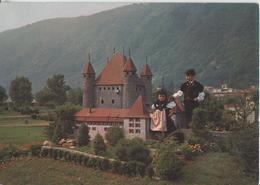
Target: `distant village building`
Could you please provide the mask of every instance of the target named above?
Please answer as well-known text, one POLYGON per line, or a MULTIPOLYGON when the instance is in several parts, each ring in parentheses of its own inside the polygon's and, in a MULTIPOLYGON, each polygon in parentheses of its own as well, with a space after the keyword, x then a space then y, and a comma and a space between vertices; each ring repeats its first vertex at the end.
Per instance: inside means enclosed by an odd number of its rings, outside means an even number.
POLYGON ((152 98, 152 75, 149 65, 145 64, 139 76, 137 70, 130 54, 128 60, 123 53, 118 52, 113 54, 113 55, 107 62, 104 68, 97 78, 89 56, 88 63, 84 66, 83 73, 83 109, 77 113, 76 112, 75 118, 78 124, 85 124, 89 127, 91 139, 99 132, 103 137, 109 127, 116 126, 123 128, 126 137, 128 138, 139 137, 145 140, 149 137, 149 128, 150 120, 148 112, 148 108, 151 104, 152 98))
POLYGON ((216 88, 209 86, 205 86, 205 91, 212 95, 218 99, 224 99, 225 97, 240 96, 251 94, 257 91, 255 86, 252 86, 246 89, 235 89, 230 87, 229 88, 227 84, 223 84, 222 83, 221 88, 216 88))
MULTIPOLYGON (((250 101, 250 96, 257 91, 257 88, 254 86, 250 86, 249 88, 243 89, 236 89, 228 87, 227 84, 223 84, 222 83, 221 88, 216 88, 208 86, 205 87, 205 91, 212 95, 218 99, 221 100, 227 97, 236 97, 241 96, 239 97, 244 97, 246 101, 246 106, 255 106, 253 101, 250 101)), ((229 110, 237 113, 236 114, 235 116, 237 120, 240 117, 238 113, 242 111, 242 107, 240 107, 240 105, 232 103, 228 103, 224 105, 225 110, 229 110)), ((257 115, 255 111, 251 111, 251 112, 247 114, 246 119, 249 123, 252 123, 256 121, 257 119, 257 115)))

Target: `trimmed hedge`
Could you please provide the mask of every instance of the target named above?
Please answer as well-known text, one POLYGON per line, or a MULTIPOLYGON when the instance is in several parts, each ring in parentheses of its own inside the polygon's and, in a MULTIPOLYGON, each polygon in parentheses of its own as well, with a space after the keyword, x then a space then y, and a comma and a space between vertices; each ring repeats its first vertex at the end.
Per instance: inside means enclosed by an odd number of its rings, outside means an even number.
POLYGON ((71 151, 67 151, 62 149, 56 148, 48 148, 42 147, 38 155, 42 157, 47 157, 52 158, 56 160, 63 160, 67 162, 71 162, 91 168, 97 169, 105 171, 110 171, 117 174, 129 176, 139 176, 144 177, 146 173, 148 177, 152 177, 154 174, 153 170, 149 165, 146 169, 146 165, 143 163, 135 161, 123 162, 116 160, 110 160, 106 158, 102 158, 89 156, 71 151))

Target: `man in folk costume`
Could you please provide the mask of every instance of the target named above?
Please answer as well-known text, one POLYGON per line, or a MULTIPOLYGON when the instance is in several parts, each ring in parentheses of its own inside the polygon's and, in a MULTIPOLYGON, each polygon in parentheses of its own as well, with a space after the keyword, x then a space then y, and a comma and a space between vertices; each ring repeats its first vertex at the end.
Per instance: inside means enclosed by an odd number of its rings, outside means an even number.
POLYGON ((196 74, 194 69, 190 69, 185 72, 187 81, 181 85, 180 89, 177 93, 173 94, 173 96, 178 107, 181 111, 184 111, 185 116, 187 124, 187 125, 191 122, 192 118, 192 113, 195 108, 199 106, 199 103, 203 101, 205 96, 205 93, 203 92, 204 88, 202 84, 195 80, 195 76, 196 74), (183 100, 184 106, 184 108, 183 108, 181 103, 180 102, 179 97, 182 97, 180 96, 184 96, 184 102, 183 100))

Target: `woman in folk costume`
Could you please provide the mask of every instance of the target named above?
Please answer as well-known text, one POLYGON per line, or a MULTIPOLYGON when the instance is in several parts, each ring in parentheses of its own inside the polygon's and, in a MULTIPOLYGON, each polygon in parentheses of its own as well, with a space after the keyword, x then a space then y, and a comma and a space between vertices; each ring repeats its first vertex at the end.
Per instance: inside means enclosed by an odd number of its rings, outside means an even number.
POLYGON ((165 136, 165 133, 169 133, 173 132, 176 128, 175 127, 172 118, 171 120, 171 115, 174 113, 176 104, 172 101, 173 102, 168 102, 167 100, 167 96, 166 92, 162 89, 157 92, 157 100, 152 104, 151 108, 152 112, 150 115, 151 119, 151 123, 150 128, 154 133, 162 133, 163 136, 165 136))

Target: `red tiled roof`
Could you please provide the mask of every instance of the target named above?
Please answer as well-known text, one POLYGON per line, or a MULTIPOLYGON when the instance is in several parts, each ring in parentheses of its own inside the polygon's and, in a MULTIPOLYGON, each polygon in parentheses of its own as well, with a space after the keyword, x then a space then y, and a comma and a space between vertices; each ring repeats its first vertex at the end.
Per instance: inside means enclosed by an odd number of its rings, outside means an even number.
POLYGON ((75 114, 75 120, 78 121, 105 121, 110 122, 108 121, 118 122, 122 122, 124 118, 133 117, 143 118, 147 118, 149 117, 145 110, 143 98, 142 96, 139 96, 135 102, 130 109, 109 108, 84 108, 80 111, 75 114))
POLYGON ((83 69, 83 74, 95 74, 95 72, 93 68, 91 63, 89 62, 86 64, 85 65, 83 69))
POLYGON ((124 66, 124 70, 122 71, 127 72, 136 72, 137 70, 134 63, 130 57, 126 62, 124 66))
POLYGON ((147 112, 145 107, 144 106, 144 101, 143 96, 140 95, 130 109, 127 114, 127 116, 132 117, 145 117, 147 116, 147 112))
POLYGON ((141 73, 141 76, 152 76, 152 73, 148 64, 145 64, 143 69, 141 73))
POLYGON ((123 71, 126 60, 125 56, 124 55, 120 53, 117 53, 112 56, 112 57, 107 63, 103 70, 100 74, 96 80, 96 84, 99 85, 108 85, 123 84, 123 71))

